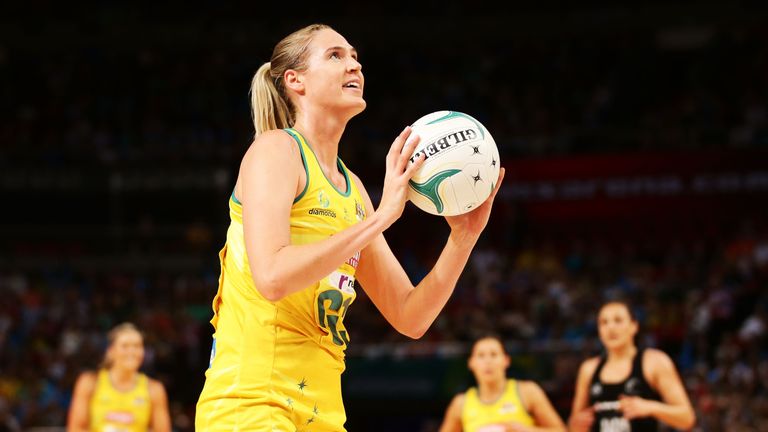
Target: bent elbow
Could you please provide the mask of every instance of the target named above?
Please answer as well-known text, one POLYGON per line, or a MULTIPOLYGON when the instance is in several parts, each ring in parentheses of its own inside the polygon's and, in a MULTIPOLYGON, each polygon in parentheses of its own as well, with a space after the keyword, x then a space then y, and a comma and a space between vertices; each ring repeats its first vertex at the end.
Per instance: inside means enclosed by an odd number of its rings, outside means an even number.
POLYGON ((273 290, 265 289, 263 290, 259 290, 263 297, 270 302, 276 302, 282 299, 285 296, 280 291, 272 289, 273 290))
POLYGON ((275 302, 281 299, 285 296, 285 290, 283 284, 278 283, 274 278, 265 277, 257 278, 254 277, 254 283, 257 291, 267 300, 271 302, 275 302))
POLYGON ((417 340, 424 336, 424 335, 428 329, 428 326, 412 326, 398 329, 398 332, 414 340, 417 340))
POLYGON ((691 429, 695 426, 696 422, 696 417, 694 412, 690 412, 689 416, 687 417, 682 429, 686 430, 690 430, 691 429))

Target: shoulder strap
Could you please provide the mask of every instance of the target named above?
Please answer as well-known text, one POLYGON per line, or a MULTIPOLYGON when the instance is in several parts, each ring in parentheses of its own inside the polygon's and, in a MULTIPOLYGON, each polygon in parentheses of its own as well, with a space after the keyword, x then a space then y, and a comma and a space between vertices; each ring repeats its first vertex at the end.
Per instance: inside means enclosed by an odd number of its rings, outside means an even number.
POLYGON ((468 410, 470 405, 477 404, 477 391, 475 387, 470 387, 464 394, 464 402, 461 411, 461 416, 463 422, 466 415, 465 414, 468 410))
POLYGON ((591 383, 599 382, 599 378, 601 371, 605 364, 607 360, 607 356, 606 355, 602 355, 601 354, 599 363, 592 376, 591 383))
POLYGON ((643 360, 645 348, 641 348, 639 347, 635 356, 633 360, 633 365, 631 375, 640 378, 644 378, 643 373, 643 360))
POLYGON ((523 399, 522 394, 520 387, 520 382, 519 380, 511 378, 507 380, 507 392, 509 392, 520 408, 527 412, 524 407, 525 403, 523 399))
POLYGON ((310 176, 308 162, 304 150, 304 146, 305 145, 301 144, 306 142, 303 137, 299 132, 292 128, 287 128, 282 129, 291 136, 296 142, 298 146, 299 150, 306 176, 306 182, 304 187, 302 191, 299 195, 295 197, 293 202, 294 204, 300 200, 304 195, 309 188, 310 180, 310 176))

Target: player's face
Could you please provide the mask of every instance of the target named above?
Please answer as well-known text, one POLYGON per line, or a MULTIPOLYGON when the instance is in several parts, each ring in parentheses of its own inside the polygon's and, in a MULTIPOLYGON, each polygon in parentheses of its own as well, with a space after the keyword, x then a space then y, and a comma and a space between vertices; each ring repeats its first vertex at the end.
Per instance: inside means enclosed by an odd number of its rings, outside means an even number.
POLYGON ((510 361, 508 356, 505 353, 501 344, 498 340, 491 338, 482 339, 475 343, 469 361, 469 367, 478 381, 488 381, 505 379, 506 375, 506 370, 509 366, 510 361))
POLYGON ((637 322, 632 319, 626 305, 619 303, 611 303, 604 306, 600 311, 598 317, 598 328, 600 338, 605 348, 610 349, 622 348, 633 343, 633 339, 638 329, 637 322))
POLYGON ((367 105, 363 97, 364 80, 361 63, 359 63, 356 49, 347 42, 345 38, 338 33, 330 29, 324 29, 316 32, 309 46, 309 53, 307 61, 308 69, 302 73, 305 80, 306 95, 316 104, 320 105, 327 109, 346 109, 352 116, 362 112, 367 105))
POLYGON ((132 331, 124 331, 119 334, 109 349, 109 354, 112 360, 114 366, 126 369, 134 370, 138 370, 141 366, 144 356, 144 351, 143 338, 138 332, 132 331))

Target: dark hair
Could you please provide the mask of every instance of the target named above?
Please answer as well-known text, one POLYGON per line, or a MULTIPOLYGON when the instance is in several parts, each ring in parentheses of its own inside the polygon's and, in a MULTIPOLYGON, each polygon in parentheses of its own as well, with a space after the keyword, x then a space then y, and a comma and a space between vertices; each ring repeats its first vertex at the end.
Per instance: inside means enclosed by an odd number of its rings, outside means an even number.
POLYGON ((598 314, 604 308, 609 305, 616 304, 621 305, 625 307, 629 315, 630 319, 637 322, 638 320, 636 315, 629 301, 625 299, 621 298, 617 298, 615 299, 611 299, 603 303, 598 310, 598 314))
POLYGON ((488 332, 486 333, 482 333, 479 337, 475 338, 474 342, 472 344, 470 351, 470 356, 476 344, 481 341, 486 339, 490 339, 498 341, 502 348, 503 354, 508 354, 503 338, 499 334, 492 332, 488 332))

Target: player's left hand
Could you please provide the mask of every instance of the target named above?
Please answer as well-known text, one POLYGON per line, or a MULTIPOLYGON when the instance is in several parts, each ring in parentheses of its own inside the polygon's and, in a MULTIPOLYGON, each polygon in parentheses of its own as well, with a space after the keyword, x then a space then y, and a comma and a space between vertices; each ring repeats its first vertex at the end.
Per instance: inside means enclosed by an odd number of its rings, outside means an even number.
POLYGON ((624 417, 630 420, 638 418, 648 417, 652 415, 654 402, 635 396, 619 395, 620 408, 624 417))
POLYGON ((499 172, 499 176, 493 191, 485 201, 479 206, 473 210, 464 214, 453 216, 446 216, 446 220, 451 228, 452 233, 461 234, 476 239, 484 229, 488 222, 493 202, 502 182, 506 170, 502 167, 499 172))

